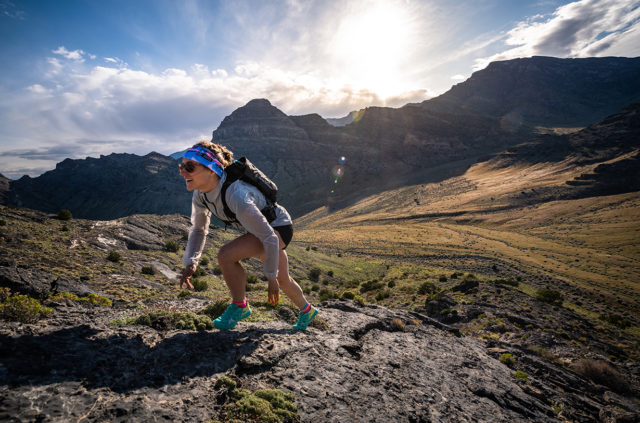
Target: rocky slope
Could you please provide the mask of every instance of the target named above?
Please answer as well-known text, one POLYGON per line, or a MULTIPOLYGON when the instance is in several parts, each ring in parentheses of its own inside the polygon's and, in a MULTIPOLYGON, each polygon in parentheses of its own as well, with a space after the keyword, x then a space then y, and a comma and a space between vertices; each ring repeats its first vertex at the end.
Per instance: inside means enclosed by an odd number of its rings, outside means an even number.
MULTIPOLYGON (((313 289, 308 293, 321 310, 321 317, 304 333, 290 330, 295 314, 286 302, 274 309, 263 304, 265 291, 261 281, 248 293, 255 317, 230 332, 178 330, 168 317, 155 320, 152 326, 123 324, 126 319, 158 313, 198 312, 228 295, 211 264, 205 271, 208 289, 184 296, 177 288, 178 254, 165 250, 165 240, 179 239, 188 226, 182 216, 133 216, 112 221, 58 221, 41 213, 4 207, 0 209, 0 286, 38 299, 55 311, 36 322, 3 321, 0 327, 0 421, 199 421, 228 419, 242 406, 235 396, 269 388, 292 394, 298 418, 293 413, 281 421, 294 421, 533 422, 636 422, 640 415, 638 363, 620 331, 599 328, 566 308, 536 301, 507 284, 467 277, 451 280, 438 296, 405 292, 422 303, 416 310, 391 309, 344 299, 323 301, 313 289), (108 297, 113 304, 100 304, 55 293, 108 297), (582 358, 601 369, 595 376, 575 366, 582 358), (118 251, 122 257, 116 262, 105 259, 109 251, 118 251), (231 391, 227 376, 247 391, 231 391), (156 269, 153 276, 140 271, 146 266, 156 269)), ((306 288, 309 284, 304 275, 317 263, 331 259, 316 252, 306 253, 294 243, 290 250, 293 275, 306 288)), ((213 229, 207 242, 206 257, 214 255, 217 247, 235 234, 213 229)), ((353 282, 334 277, 321 285, 336 291, 353 282)), ((264 415, 243 416, 240 421, 269 421, 264 415)), ((259 272, 260 262, 248 261, 249 273, 259 272)))

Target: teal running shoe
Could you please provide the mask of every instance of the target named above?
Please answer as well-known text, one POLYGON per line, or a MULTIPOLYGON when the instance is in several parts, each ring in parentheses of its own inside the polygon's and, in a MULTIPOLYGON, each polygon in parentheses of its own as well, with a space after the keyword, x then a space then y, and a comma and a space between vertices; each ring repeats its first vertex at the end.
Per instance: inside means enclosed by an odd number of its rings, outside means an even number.
POLYGON ((311 306, 311 309, 306 313, 299 312, 298 322, 294 326, 293 324, 293 329, 300 330, 305 330, 313 319, 318 315, 318 311, 315 307, 311 306))
POLYGON ((245 308, 238 307, 235 303, 230 303, 223 314, 219 317, 213 321, 214 325, 216 329, 226 330, 234 328, 238 322, 247 318, 251 315, 252 311, 248 304, 245 308))

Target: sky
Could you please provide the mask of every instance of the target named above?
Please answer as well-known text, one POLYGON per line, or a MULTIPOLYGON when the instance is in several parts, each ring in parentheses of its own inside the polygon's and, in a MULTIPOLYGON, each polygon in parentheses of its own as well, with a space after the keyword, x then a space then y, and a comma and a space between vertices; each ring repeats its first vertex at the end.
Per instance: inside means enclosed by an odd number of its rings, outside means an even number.
POLYGON ((254 98, 265 98, 289 116, 316 113, 326 118, 339 117, 367 106, 397 107, 438 96, 494 61, 538 55, 560 57, 640 56, 640 0, 521 1, 509 0, 235 0, 0 0, 0 139, 0 173, 12 179, 44 173, 66 158, 80 159, 114 153, 146 154, 153 151, 168 155, 208 138, 225 117, 254 98))

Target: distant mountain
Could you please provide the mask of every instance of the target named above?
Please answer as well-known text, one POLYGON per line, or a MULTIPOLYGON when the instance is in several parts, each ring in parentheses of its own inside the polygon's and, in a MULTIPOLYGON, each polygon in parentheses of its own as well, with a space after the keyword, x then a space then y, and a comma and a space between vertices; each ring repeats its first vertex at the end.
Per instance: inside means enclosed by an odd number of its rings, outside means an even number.
MULTIPOLYGON (((640 99, 640 58, 561 59, 535 57, 494 63, 441 96, 419 104, 410 104, 400 108, 370 107, 359 111, 351 123, 337 128, 318 115, 288 116, 265 99, 256 99, 230 113, 213 133, 213 140, 230 148, 237 157, 247 156, 279 185, 279 201, 296 217, 324 205, 340 207, 374 193, 407 185, 441 180, 461 174, 474 163, 528 141, 533 145, 544 142, 545 148, 530 150, 528 160, 549 160, 579 148, 571 143, 584 137, 607 146, 615 145, 615 130, 635 125, 632 118, 606 120, 572 137, 539 136, 535 126, 585 126, 599 121, 640 99)), ((53 170, 35 178, 24 177, 10 183, 9 203, 52 212, 68 207, 75 215, 91 218, 111 218, 136 213, 188 213, 189 196, 171 158, 153 153, 144 157, 127 154, 113 154, 99 159, 65 160, 53 170)))
POLYGON ((11 181, 10 203, 29 208, 55 213, 61 209, 69 209, 75 217, 98 219, 110 219, 138 213, 148 213, 159 214, 176 213, 189 214, 191 194, 186 191, 175 160, 157 153, 151 153, 143 157, 132 154, 116 154, 80 160, 67 159, 57 165, 55 170, 47 172, 36 178, 25 176, 16 181, 11 181))
POLYGON ((422 106, 428 110, 481 115, 502 119, 505 125, 520 123, 553 127, 581 127, 596 122, 630 104, 640 101, 640 58, 622 58, 616 57, 565 59, 549 57, 533 57, 503 61, 493 62, 486 68, 473 74, 468 80, 456 85, 443 95, 423 102, 422 106))

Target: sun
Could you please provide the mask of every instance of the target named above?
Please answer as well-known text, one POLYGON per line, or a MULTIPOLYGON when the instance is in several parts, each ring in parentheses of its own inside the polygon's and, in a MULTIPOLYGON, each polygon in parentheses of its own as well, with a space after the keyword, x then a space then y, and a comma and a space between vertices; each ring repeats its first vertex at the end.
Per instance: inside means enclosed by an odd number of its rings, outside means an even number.
POLYGON ((355 88, 373 91, 382 98, 398 92, 402 84, 399 80, 399 72, 410 58, 414 35, 412 17, 404 2, 381 1, 373 3, 368 3, 346 15, 338 24, 329 47, 335 68, 334 70, 342 79, 355 88))

